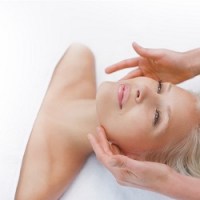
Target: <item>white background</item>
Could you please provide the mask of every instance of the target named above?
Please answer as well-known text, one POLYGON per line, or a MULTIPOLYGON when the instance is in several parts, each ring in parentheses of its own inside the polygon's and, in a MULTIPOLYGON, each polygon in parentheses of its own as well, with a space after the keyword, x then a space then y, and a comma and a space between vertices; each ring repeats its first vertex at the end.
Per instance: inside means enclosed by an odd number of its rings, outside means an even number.
MULTIPOLYGON (((97 73, 98 84, 104 80, 118 80, 125 72, 116 73, 108 76, 104 74, 104 68, 109 65, 122 59, 128 58, 136 55, 131 47, 131 43, 135 41, 146 47, 159 48, 167 48, 179 51, 185 51, 200 46, 200 1, 196 0, 134 0, 130 1, 52 1, 18 2, 14 1, 10 2, 0 1, 0 189, 0 199, 11 200, 15 189, 12 185, 17 179, 22 154, 28 138, 35 118, 49 82, 53 69, 68 46, 73 42, 80 42, 88 45, 93 50, 96 57, 97 73)), ((200 81, 198 77, 193 80, 182 84, 183 87, 198 90, 200 81)), ((109 200, 116 199, 116 196, 109 196, 109 200)), ((123 195, 118 199, 129 199, 123 195)), ((75 197, 68 197, 68 199, 75 199, 75 197)), ((86 195, 84 199, 89 199, 86 195)), ((91 196, 93 199, 98 197, 91 196)))

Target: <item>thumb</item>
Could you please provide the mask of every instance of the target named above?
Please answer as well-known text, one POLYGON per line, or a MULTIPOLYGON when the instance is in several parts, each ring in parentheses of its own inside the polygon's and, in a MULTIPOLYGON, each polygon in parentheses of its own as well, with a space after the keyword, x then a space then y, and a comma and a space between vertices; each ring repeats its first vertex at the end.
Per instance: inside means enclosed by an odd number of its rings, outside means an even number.
POLYGON ((132 45, 133 49, 137 52, 136 53, 143 57, 147 58, 151 58, 153 59, 157 58, 161 56, 161 54, 160 50, 156 49, 143 48, 143 47, 139 45, 135 42, 133 42, 132 45))

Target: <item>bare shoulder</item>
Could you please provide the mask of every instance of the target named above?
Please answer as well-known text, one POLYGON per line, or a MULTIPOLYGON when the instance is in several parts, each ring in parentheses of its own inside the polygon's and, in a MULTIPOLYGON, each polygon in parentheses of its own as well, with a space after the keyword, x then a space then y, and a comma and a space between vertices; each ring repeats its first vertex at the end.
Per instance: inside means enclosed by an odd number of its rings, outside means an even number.
POLYGON ((96 92, 96 88, 95 65, 95 59, 93 54, 91 50, 86 46, 82 44, 76 43, 72 43, 63 55, 59 61, 53 73, 51 81, 49 85, 48 91, 47 93, 50 99, 55 98, 61 98, 65 101, 70 101, 68 100, 95 98, 96 92))
POLYGON ((58 196, 66 189, 66 185, 68 185, 83 164, 88 154, 87 145, 76 148, 77 144, 71 141, 77 141, 72 134, 68 134, 71 129, 66 125, 71 123, 70 111, 66 111, 72 101, 88 99, 94 99, 96 94, 95 61, 93 54, 89 48, 81 44, 72 44, 63 55, 55 68, 45 96, 34 124, 33 129, 26 148, 20 174, 20 177, 16 193, 16 200, 31 199, 58 199, 58 196))

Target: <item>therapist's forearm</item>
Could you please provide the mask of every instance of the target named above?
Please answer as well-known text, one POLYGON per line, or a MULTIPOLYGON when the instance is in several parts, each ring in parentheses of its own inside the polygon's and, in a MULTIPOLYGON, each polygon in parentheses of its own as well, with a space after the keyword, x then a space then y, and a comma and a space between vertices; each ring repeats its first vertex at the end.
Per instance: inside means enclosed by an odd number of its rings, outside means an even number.
POLYGON ((185 62, 187 63, 188 69, 192 71, 193 76, 196 76, 200 74, 200 48, 196 48, 198 49, 195 49, 185 52, 184 55, 185 62))
POLYGON ((200 179, 188 176, 182 175, 176 172, 172 172, 167 182, 162 189, 164 191, 160 191, 164 194, 173 198, 183 200, 199 200, 200 198, 200 179))

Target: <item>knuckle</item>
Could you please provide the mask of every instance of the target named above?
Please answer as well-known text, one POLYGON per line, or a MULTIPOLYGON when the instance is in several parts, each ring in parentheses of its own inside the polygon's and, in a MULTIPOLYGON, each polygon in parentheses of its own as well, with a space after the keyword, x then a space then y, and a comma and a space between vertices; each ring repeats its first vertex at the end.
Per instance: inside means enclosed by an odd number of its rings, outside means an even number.
POLYGON ((117 167, 118 166, 118 162, 115 158, 111 157, 108 162, 108 164, 112 167, 117 167))
POLYGON ((122 173, 118 173, 116 178, 117 182, 124 182, 124 177, 122 173))
POLYGON ((126 60, 125 62, 126 66, 131 66, 132 64, 131 60, 126 60))
POLYGON ((118 184, 123 185, 124 185, 124 180, 125 182, 123 175, 120 173, 118 173, 116 177, 116 180, 118 184))
POLYGON ((117 181, 116 179, 117 183, 123 186, 125 186, 125 183, 121 180, 117 179, 117 181))

